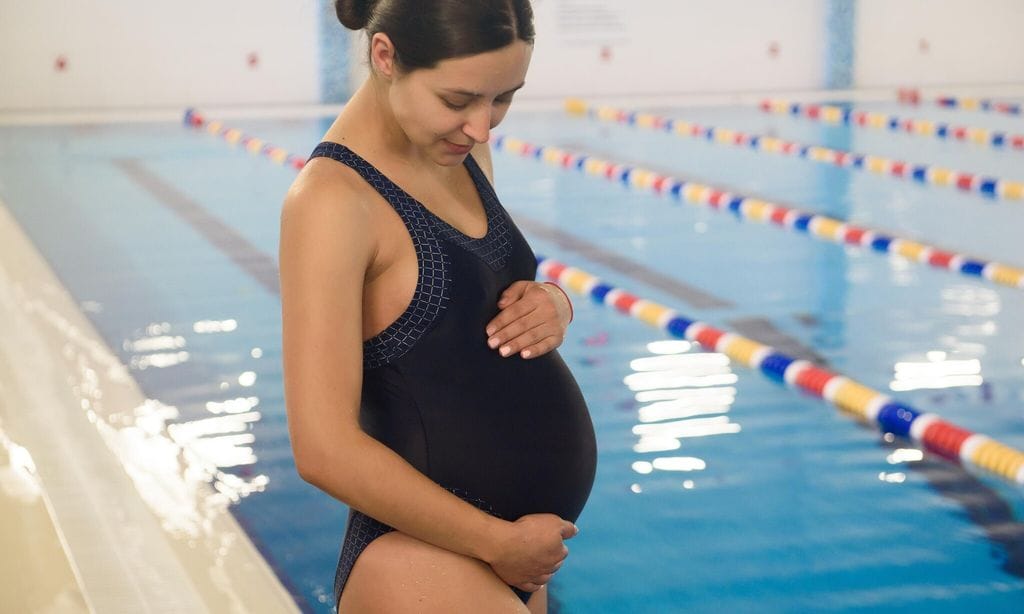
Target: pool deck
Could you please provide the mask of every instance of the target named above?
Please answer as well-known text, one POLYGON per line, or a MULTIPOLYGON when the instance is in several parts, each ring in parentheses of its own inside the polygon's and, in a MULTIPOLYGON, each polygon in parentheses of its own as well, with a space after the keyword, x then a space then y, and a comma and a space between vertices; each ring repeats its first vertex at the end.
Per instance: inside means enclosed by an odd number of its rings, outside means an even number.
POLYGON ((150 449, 126 446, 126 439, 145 444, 151 440, 138 437, 147 400, 126 369, 103 340, 0 201, 0 547, 2 551, 0 597, 5 612, 298 612, 299 608, 242 529, 205 483, 198 488, 182 476, 146 469, 160 464, 147 457, 150 449), (164 508, 185 501, 196 505, 183 513, 196 519, 190 532, 173 521, 183 510, 164 508))

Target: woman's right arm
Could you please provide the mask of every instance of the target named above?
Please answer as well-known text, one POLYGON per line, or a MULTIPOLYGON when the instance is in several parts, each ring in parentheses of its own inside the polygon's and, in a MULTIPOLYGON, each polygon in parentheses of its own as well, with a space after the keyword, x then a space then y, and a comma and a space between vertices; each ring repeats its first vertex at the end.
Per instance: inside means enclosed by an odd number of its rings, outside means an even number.
POLYGON ((399 455, 362 431, 358 418, 362 377, 362 294, 364 279, 377 247, 369 206, 336 178, 319 176, 308 167, 286 197, 282 212, 279 260, 282 308, 284 382, 289 431, 297 470, 303 479, 354 508, 417 539, 490 563, 508 583, 523 584, 542 578, 566 556, 561 536, 575 534, 571 524, 552 515, 544 522, 527 516, 526 526, 497 519, 445 490, 413 467, 399 455))

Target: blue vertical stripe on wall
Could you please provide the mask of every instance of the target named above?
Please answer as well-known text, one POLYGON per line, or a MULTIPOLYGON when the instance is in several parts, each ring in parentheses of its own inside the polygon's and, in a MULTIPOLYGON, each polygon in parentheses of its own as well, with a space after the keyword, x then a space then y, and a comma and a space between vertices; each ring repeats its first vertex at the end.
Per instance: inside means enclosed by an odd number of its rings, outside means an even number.
POLYGON ((320 102, 330 104, 345 103, 351 94, 348 81, 350 54, 350 32, 340 24, 337 18, 333 0, 319 0, 320 4, 318 33, 319 37, 320 69, 320 102))
POLYGON ((853 83, 854 59, 854 37, 856 0, 827 0, 826 29, 826 67, 825 84, 828 89, 847 89, 852 87, 853 83))

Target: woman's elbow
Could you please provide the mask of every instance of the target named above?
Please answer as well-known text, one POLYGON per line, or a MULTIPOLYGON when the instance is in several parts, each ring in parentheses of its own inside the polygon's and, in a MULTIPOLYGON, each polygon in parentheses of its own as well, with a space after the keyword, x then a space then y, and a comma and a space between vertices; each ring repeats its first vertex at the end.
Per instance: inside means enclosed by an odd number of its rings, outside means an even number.
POLYGON ((345 451, 351 449, 352 445, 342 445, 337 442, 332 446, 316 445, 298 445, 293 442, 293 454, 295 467, 298 474, 303 480, 322 489, 327 481, 331 482, 332 491, 344 487, 345 475, 345 469, 349 464, 344 457, 345 451))
POLYGON ((295 454, 295 467, 297 472, 301 479, 310 484, 315 486, 319 486, 320 478, 320 472, 319 468, 321 464, 307 458, 307 456, 302 456, 295 454))

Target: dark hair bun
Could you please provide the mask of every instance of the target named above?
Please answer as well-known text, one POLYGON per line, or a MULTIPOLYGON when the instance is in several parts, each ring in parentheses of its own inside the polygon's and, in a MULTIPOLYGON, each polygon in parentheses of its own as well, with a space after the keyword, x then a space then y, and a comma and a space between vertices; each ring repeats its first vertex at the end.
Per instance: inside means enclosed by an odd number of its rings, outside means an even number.
POLYGON ((366 27, 371 15, 373 7, 378 2, 375 0, 335 0, 335 6, 338 19, 346 28, 353 30, 361 30, 366 27))

